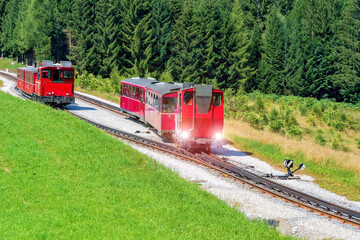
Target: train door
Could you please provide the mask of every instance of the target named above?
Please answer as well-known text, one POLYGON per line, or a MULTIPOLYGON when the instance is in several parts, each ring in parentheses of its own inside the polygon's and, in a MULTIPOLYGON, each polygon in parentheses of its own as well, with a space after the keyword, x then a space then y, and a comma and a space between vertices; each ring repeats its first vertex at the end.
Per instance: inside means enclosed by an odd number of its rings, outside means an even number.
POLYGON ((61 71, 58 69, 54 69, 53 72, 53 82, 61 83, 62 81, 61 75, 61 71))
POLYGON ((179 133, 181 128, 181 114, 182 110, 181 112, 182 106, 181 107, 182 99, 182 93, 180 92, 178 96, 177 108, 176 121, 176 126, 175 124, 176 128, 175 129, 177 133, 179 133))

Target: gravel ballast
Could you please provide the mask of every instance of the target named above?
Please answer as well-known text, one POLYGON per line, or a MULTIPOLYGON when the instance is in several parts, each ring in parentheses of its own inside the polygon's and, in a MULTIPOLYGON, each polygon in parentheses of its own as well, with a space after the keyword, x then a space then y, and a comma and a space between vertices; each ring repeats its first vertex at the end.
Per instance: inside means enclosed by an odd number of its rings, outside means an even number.
MULTIPOLYGON (((177 173, 186 180, 198 183, 200 187, 226 202, 230 205, 238 209, 251 219, 262 219, 278 229, 284 234, 292 235, 309 239, 360 239, 360 230, 347 224, 343 224, 338 221, 330 219, 297 207, 293 205, 253 189, 230 178, 227 178, 216 172, 156 151, 141 147, 137 145, 131 144, 133 148, 149 156, 166 167, 177 173)), ((145 124, 141 124, 130 118, 124 117, 82 101, 76 99, 76 103, 68 106, 68 110, 92 120, 117 129, 134 133, 138 130, 141 130, 140 136, 160 141, 162 138, 152 131, 145 133, 151 128, 145 124)), ((321 188, 313 182, 312 178, 304 175, 300 175, 300 179, 287 181, 281 180, 276 180, 285 185, 339 205, 360 211, 360 203, 348 200, 344 197, 333 193, 321 188)), ((214 153, 227 158, 232 162, 238 164, 244 164, 253 166, 254 170, 265 173, 271 173, 276 175, 285 173, 278 171, 265 162, 250 156, 229 145, 224 145, 220 149, 213 147, 214 153)), ((13 95, 18 95, 14 91, 15 83, 2 77, 0 78, 5 83, 1 90, 13 95)))

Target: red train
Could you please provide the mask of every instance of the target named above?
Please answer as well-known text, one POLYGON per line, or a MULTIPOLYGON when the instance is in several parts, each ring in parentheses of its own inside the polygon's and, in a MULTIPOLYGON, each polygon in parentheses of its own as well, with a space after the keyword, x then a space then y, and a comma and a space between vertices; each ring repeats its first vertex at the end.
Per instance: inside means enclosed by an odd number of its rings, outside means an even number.
POLYGON ((74 69, 71 65, 71 62, 65 61, 61 61, 60 64, 55 64, 51 61, 43 61, 39 68, 31 67, 24 67, 18 68, 17 75, 17 88, 37 101, 54 105, 59 105, 63 106, 75 102, 74 93, 74 69))
POLYGON ((159 131, 159 135, 165 135, 172 139, 179 145, 187 149, 202 149, 210 151, 210 146, 212 142, 221 140, 222 134, 224 113, 223 102, 223 91, 214 89, 211 85, 200 85, 189 83, 166 83, 157 81, 154 79, 146 79, 138 78, 125 79, 121 81, 122 91, 120 107, 124 111, 138 118, 142 121, 149 124, 159 131))

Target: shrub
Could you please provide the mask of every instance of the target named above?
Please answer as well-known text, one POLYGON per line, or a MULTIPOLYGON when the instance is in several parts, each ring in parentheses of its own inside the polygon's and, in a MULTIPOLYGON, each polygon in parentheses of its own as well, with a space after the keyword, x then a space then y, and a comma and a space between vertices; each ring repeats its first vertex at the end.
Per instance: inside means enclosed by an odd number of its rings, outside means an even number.
POLYGON ((309 115, 306 120, 306 122, 310 124, 312 126, 316 126, 315 117, 314 115, 309 115))
POLYGON ((285 121, 285 123, 288 129, 289 129, 293 126, 299 125, 298 124, 298 123, 294 113, 294 110, 290 108, 286 108, 285 111, 285 113, 283 117, 285 121))
POLYGON ((317 136, 315 138, 315 142, 321 145, 325 145, 327 141, 326 140, 323 135, 323 131, 320 129, 318 129, 317 132, 317 136))
POLYGON ((258 117, 256 113, 252 112, 250 112, 247 116, 247 118, 246 118, 248 122, 249 122, 252 127, 259 129, 261 129, 261 121, 259 117, 258 117))
POLYGON ((269 113, 269 119, 270 121, 274 121, 279 119, 279 113, 277 109, 276 108, 272 108, 269 113))
POLYGON ((306 105, 306 103, 302 103, 304 104, 299 104, 299 108, 298 106, 301 115, 303 116, 307 115, 308 111, 308 109, 306 105))
POLYGON ((256 110, 260 112, 260 111, 264 111, 265 109, 265 102, 263 96, 259 94, 260 95, 257 95, 255 100, 255 104, 254 106, 256 110))
POLYGON ((296 126, 294 126, 290 128, 288 132, 288 135, 291 137, 295 137, 301 140, 302 138, 303 131, 298 127, 296 126))
POLYGON ((338 120, 332 120, 334 121, 330 121, 330 125, 332 126, 339 131, 344 131, 346 126, 347 125, 343 122, 338 120))
POLYGON ((283 120, 279 119, 277 120, 271 121, 269 125, 269 127, 270 131, 278 133, 283 133, 283 129, 284 125, 283 120))

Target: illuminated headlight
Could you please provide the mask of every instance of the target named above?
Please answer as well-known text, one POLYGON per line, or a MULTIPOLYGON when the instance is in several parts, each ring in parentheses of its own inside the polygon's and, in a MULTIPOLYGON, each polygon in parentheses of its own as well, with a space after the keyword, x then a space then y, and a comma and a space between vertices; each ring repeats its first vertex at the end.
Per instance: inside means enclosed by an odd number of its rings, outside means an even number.
POLYGON ((220 133, 216 133, 215 136, 216 141, 217 140, 221 140, 222 138, 222 134, 220 133))
POLYGON ((189 137, 189 133, 187 132, 182 132, 182 137, 183 139, 187 139, 189 137))

